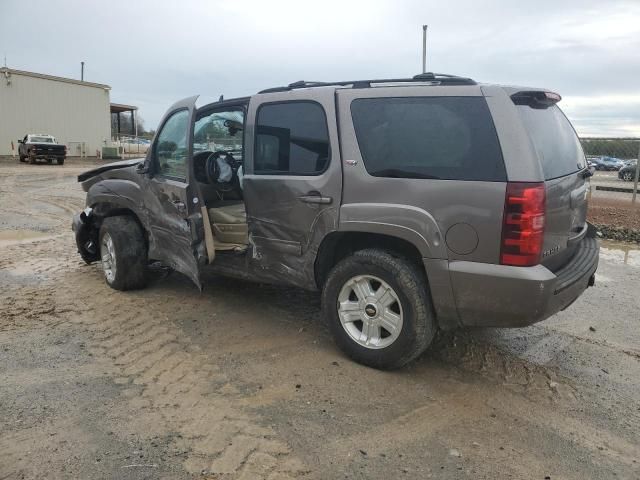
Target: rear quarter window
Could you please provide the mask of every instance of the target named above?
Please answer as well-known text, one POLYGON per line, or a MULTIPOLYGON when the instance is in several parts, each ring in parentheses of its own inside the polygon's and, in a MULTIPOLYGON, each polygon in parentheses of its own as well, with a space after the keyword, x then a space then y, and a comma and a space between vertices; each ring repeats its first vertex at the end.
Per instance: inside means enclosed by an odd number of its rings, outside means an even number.
POLYGON ((506 181, 506 173, 498 139, 489 109, 483 97, 395 97, 356 99, 351 104, 351 113, 359 147, 367 172, 373 176, 407 178, 421 178, 486 181, 506 181))
POLYGON ((516 107, 528 132, 541 164, 545 179, 548 180, 568 175, 585 168, 585 156, 576 133, 572 126, 559 107, 554 105, 544 109, 538 109, 523 105, 516 107))

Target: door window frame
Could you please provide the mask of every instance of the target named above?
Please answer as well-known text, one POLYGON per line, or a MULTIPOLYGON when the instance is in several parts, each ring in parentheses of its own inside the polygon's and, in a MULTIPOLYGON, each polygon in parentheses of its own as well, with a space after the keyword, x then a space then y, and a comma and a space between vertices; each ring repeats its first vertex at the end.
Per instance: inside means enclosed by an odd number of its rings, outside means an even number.
POLYGON ((328 120, 326 111, 323 105, 318 101, 310 99, 296 99, 292 100, 271 101, 260 103, 256 110, 254 123, 253 142, 252 174, 256 176, 272 177, 276 176, 283 177, 317 177, 322 175, 327 172, 331 164, 333 155, 328 120), (307 103, 314 104, 320 107, 324 120, 328 150, 327 160, 323 170, 311 173, 288 172, 286 173, 275 172, 271 173, 267 172, 256 172, 256 166, 258 143, 258 132, 260 111, 263 107, 268 106, 287 104, 292 104, 307 103))

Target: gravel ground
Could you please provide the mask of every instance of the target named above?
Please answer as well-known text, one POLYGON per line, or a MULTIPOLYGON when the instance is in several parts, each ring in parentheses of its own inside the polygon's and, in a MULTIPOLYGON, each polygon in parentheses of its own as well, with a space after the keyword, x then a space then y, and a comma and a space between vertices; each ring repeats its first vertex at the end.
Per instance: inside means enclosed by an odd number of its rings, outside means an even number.
POLYGON ((620 181, 617 177, 617 172, 596 172, 591 182, 592 186, 592 195, 589 203, 588 218, 590 222, 596 225, 604 238, 621 241, 640 243, 640 196, 638 196, 635 206, 631 201, 633 196, 628 193, 598 191, 594 189, 598 185, 631 188, 632 184, 620 181))
POLYGON ((626 244, 603 243, 596 285, 565 311, 535 326, 510 330, 482 329, 442 334, 428 354, 402 371, 380 372, 351 363, 339 353, 319 319, 319 295, 294 289, 265 286, 208 276, 202 294, 183 277, 157 269, 151 286, 144 291, 121 293, 106 287, 98 265, 85 266, 75 251, 70 226, 71 215, 82 207, 84 197, 74 177, 91 165, 71 160, 63 166, 0 164, 0 448, 0 478, 236 479, 347 478, 531 479, 640 478, 640 386, 640 251, 626 244))
POLYGON ((640 230, 640 195, 635 205, 631 203, 630 199, 604 198, 597 197, 590 199, 588 215, 589 219, 595 223, 608 225, 618 227, 640 230))

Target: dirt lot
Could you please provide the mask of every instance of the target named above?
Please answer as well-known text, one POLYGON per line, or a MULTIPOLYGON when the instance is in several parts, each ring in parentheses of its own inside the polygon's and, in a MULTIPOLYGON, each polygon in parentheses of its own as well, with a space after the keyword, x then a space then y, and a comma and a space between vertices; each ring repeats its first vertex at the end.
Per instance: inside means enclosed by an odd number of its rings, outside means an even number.
POLYGON ((640 230, 640 198, 638 198, 635 205, 631 202, 632 198, 632 193, 611 192, 596 190, 595 186, 603 186, 633 189, 633 183, 625 182, 618 179, 618 172, 607 172, 597 171, 591 180, 592 194, 589 205, 589 220, 599 225, 605 225, 616 228, 625 228, 635 230, 640 230))
POLYGON ((597 224, 608 225, 620 228, 628 228, 636 230, 640 230, 640 203, 633 205, 628 198, 623 199, 615 198, 603 198, 599 197, 592 199, 589 205, 589 219, 597 224))
POLYGON ((74 177, 88 166, 71 161, 64 166, 0 164, 0 479, 31 478, 289 479, 293 478, 438 479, 531 479, 640 478, 640 252, 625 245, 605 244, 596 285, 567 310, 538 325, 518 330, 477 330, 443 335, 428 354, 401 372, 380 372, 354 364, 341 355, 320 323, 318 294, 209 277, 202 295, 184 277, 156 269, 154 283, 144 291, 123 294, 106 287, 98 265, 86 266, 76 253, 70 228, 71 214, 83 207, 83 195, 74 177))

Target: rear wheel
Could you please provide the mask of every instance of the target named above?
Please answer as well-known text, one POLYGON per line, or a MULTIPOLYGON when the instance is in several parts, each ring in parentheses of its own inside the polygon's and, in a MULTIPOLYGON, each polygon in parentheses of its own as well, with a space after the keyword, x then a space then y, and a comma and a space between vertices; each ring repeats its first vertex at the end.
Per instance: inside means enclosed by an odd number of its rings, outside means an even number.
POLYGON ((406 259, 397 257, 382 250, 368 249, 357 252, 338 263, 329 274, 322 293, 323 314, 338 346, 355 361, 372 367, 387 369, 399 368, 418 357, 430 345, 437 330, 435 318, 424 273, 413 263, 406 259))
POLYGON ((100 256, 106 283, 111 287, 117 290, 130 290, 144 288, 147 283, 147 274, 146 270, 147 258, 147 251, 142 228, 132 217, 124 216, 107 217, 102 224, 99 235, 100 256))

